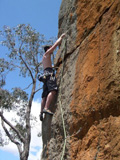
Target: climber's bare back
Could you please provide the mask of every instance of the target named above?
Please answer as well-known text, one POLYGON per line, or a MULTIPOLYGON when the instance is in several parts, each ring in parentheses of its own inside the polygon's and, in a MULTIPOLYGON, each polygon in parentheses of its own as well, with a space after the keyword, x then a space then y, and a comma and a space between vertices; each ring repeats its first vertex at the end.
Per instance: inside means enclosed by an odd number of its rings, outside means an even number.
POLYGON ((50 67, 51 69, 52 65, 51 58, 51 54, 46 54, 46 52, 43 56, 42 62, 43 64, 43 69, 49 68, 50 67))

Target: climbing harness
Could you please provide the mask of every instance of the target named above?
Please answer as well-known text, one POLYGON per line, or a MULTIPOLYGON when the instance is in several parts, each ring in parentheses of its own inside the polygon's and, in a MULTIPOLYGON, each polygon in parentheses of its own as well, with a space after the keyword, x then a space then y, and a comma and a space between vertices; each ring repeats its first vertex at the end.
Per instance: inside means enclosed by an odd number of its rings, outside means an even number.
POLYGON ((39 75, 38 76, 38 80, 44 83, 45 81, 46 83, 47 77, 51 76, 50 77, 50 81, 51 80, 56 77, 55 76, 54 70, 51 72, 50 72, 46 70, 45 70, 43 74, 39 75))
POLYGON ((59 104, 61 112, 63 126, 64 136, 64 142, 63 149, 62 153, 61 160, 63 160, 65 152, 66 142, 67 135, 66 134, 65 121, 64 122, 63 111, 62 105, 61 101, 62 103, 61 98, 61 94, 62 96, 61 89, 62 80, 64 68, 64 60, 67 47, 67 37, 66 40, 64 40, 65 51, 63 52, 62 65, 61 72, 60 85, 59 93, 60 95, 60 99, 59 104))

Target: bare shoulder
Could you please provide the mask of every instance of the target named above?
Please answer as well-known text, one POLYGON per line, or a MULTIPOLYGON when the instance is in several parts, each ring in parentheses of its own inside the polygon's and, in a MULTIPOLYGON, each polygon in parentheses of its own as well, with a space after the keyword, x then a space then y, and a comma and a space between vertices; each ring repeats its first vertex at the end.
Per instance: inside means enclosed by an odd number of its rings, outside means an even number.
POLYGON ((45 52, 43 55, 43 58, 47 58, 52 56, 51 55, 49 52, 45 52))

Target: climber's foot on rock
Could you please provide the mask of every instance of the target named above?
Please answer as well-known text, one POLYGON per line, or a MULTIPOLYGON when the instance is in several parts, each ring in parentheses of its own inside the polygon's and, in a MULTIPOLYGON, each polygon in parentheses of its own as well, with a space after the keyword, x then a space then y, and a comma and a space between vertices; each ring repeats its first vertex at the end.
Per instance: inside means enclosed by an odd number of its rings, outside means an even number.
POLYGON ((43 113, 51 115, 55 114, 48 109, 45 109, 44 108, 43 113))
POLYGON ((41 113, 40 116, 40 121, 43 121, 43 113, 41 113))

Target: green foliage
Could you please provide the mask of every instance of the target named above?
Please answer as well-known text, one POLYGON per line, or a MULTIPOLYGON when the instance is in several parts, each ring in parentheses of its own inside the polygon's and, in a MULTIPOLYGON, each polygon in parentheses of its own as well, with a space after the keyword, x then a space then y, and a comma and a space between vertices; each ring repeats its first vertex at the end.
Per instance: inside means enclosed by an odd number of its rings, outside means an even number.
MULTIPOLYGON (((10 92, 6 90, 0 89, 0 108, 3 112, 4 110, 8 111, 12 111, 11 110, 16 113, 16 116, 12 118, 12 121, 14 121, 14 126, 20 133, 24 138, 26 135, 26 115, 28 103, 28 94, 24 91, 19 88, 15 88, 14 87, 13 92, 10 93, 10 92)), ((9 134, 11 134, 14 139, 20 143, 21 143, 20 140, 15 132, 12 128, 9 128, 9 134)), ((2 146, 6 144, 3 138, 2 139, 2 134, 0 133, 1 134, 0 145, 2 146)), ((7 120, 7 117, 6 118, 7 120)))
POLYGON ((13 91, 12 95, 14 98, 15 100, 16 98, 16 102, 19 100, 23 102, 29 101, 28 100, 28 94, 24 91, 19 88, 14 88, 13 91))
POLYGON ((1 34, 3 39, 1 43, 2 45, 7 47, 9 52, 7 55, 9 59, 9 61, 4 60, 6 59, 1 59, 0 61, 5 62, 1 64, 0 69, 3 73, 4 67, 5 65, 6 67, 6 69, 10 70, 16 68, 16 67, 20 69, 20 75, 24 76, 25 77, 29 75, 30 75, 27 66, 32 72, 32 73, 36 72, 36 68, 40 65, 40 62, 44 52, 43 48, 46 43, 50 43, 54 42, 52 40, 48 41, 45 39, 44 35, 37 32, 29 25, 21 24, 11 29, 10 27, 6 26, 5 25, 3 31, 1 34))
POLYGON ((7 61, 3 58, 1 59, 0 60, 0 87, 3 87, 5 84, 5 77, 8 72, 8 71, 12 71, 13 69, 13 68, 8 61, 7 61))
POLYGON ((1 89, 0 90, 0 108, 7 109, 8 109, 8 110, 12 108, 13 104, 13 98, 11 94, 10 95, 9 91, 1 89))
MULTIPOLYGON (((6 54, 7 58, 7 60, 3 58, 1 59, 0 60, 0 75, 2 75, 4 74, 6 78, 6 73, 8 73, 8 71, 12 71, 17 68, 20 70, 20 75, 24 77, 29 76, 31 76, 30 71, 31 71, 33 75, 35 74, 36 70, 41 71, 42 67, 41 63, 42 57, 44 53, 44 49, 43 49, 46 44, 48 44, 52 45, 53 43, 56 39, 55 38, 51 38, 49 41, 45 39, 44 35, 38 32, 29 25, 21 24, 20 23, 17 27, 11 28, 7 26, 4 26, 3 30, 0 34, 2 39, 1 44, 6 47, 8 48, 8 53, 6 54)), ((1 83, 0 83, 1 85, 3 84, 1 83)), ((1 79, 0 80, 2 83, 1 79)))
POLYGON ((0 146, 8 145, 9 143, 8 138, 4 136, 4 139, 3 137, 1 129, 0 132, 0 146))
POLYGON ((0 89, 0 107, 6 109, 15 109, 15 106, 19 104, 19 106, 22 102, 23 104, 26 103, 28 100, 28 94, 24 91, 19 88, 14 88, 12 93, 10 93, 10 92, 6 90, 0 89))
POLYGON ((4 146, 4 139, 2 138, 2 134, 0 130, 0 146, 4 146))
MULTIPOLYGON (((23 124, 17 123, 15 126, 15 127, 25 139, 26 136, 26 130, 25 126, 21 125, 23 124)), ((10 128, 9 133, 13 136, 11 137, 15 137, 13 138, 18 141, 20 143, 21 143, 20 140, 15 132, 11 129, 10 128)))
MULTIPOLYGON (((37 77, 38 72, 40 72, 42 68, 42 64, 41 62, 44 51, 43 47, 47 44, 52 45, 54 40, 52 39, 48 41, 45 39, 44 35, 43 35, 39 33, 29 25, 21 24, 16 27, 12 28, 11 28, 7 26, 4 26, 3 31, 0 31, 0 36, 2 37, 2 41, 1 44, 6 47, 7 47, 8 51, 8 53, 1 58, 0 59, 0 115, 3 122, 2 126, 6 134, 11 141, 16 144, 20 144, 19 148, 21 147, 22 152, 20 153, 21 155, 26 154, 25 150, 27 145, 25 140, 30 138, 31 137, 30 128, 35 125, 34 124, 36 120, 36 118, 31 115, 31 111, 32 103, 34 96, 38 89, 36 89, 37 77), (17 69, 19 73, 20 76, 25 77, 30 77, 31 79, 31 84, 28 84, 28 86, 31 86, 31 93, 28 94, 17 86, 10 92, 6 90, 2 89, 5 84, 5 77, 6 79, 8 73, 13 71, 17 69), (17 118, 13 116, 12 122, 8 122, 6 117, 4 117, 4 110, 16 112, 17 118), (12 124, 13 120, 15 122, 12 124)), ((1 137, 0 142, 0 146, 1 145, 3 144, 3 140, 1 137)), ((28 152, 27 148, 26 152, 28 152)), ((29 140, 28 143, 30 143, 29 140)))

